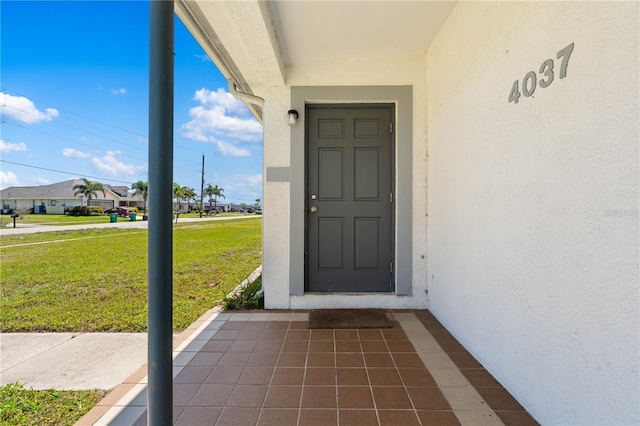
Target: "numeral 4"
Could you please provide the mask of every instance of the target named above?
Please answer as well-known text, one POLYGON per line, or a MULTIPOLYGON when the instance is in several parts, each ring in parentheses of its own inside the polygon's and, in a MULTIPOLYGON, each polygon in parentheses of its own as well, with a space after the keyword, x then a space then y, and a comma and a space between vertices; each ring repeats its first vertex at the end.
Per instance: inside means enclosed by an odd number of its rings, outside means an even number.
POLYGON ((518 80, 514 81, 514 82, 510 93, 508 103, 513 102, 517 104, 521 95, 519 88, 519 82, 518 80))

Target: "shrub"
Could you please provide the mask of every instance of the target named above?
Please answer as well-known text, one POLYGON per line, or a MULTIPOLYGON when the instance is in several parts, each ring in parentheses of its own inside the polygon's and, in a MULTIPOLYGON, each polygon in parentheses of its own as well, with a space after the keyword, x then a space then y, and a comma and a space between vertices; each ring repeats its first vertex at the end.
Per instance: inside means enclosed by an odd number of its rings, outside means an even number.
POLYGON ((95 216, 102 215, 104 212, 102 208, 97 206, 75 206, 70 208, 69 207, 67 214, 71 216, 95 216))
POLYGON ((264 293, 261 291, 262 287, 261 275, 254 282, 250 283, 238 293, 230 297, 225 297, 222 302, 224 308, 229 310, 238 309, 260 309, 264 307, 264 293))

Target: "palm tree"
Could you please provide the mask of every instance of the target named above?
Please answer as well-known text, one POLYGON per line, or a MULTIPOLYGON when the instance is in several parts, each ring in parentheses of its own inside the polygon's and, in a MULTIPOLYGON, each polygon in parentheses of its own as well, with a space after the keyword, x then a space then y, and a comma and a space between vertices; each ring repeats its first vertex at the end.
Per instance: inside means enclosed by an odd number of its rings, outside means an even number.
POLYGON ((225 191, 224 190, 223 188, 219 188, 216 184, 212 189, 212 193, 214 197, 214 209, 217 215, 217 199, 220 197, 225 198, 225 196, 221 193, 225 191))
POLYGON ((184 187, 183 197, 188 203, 188 210, 190 210, 190 202, 193 200, 197 202, 197 195, 194 189, 188 187, 184 187))
POLYGON ((74 196, 80 194, 81 194, 87 198, 87 206, 89 205, 89 201, 94 197, 97 197, 97 192, 101 191, 106 199, 106 188, 102 183, 96 182, 91 181, 85 178, 82 178, 82 183, 77 184, 73 186, 74 196))
POLYGON ((148 189, 148 181, 144 182, 140 180, 132 184, 131 189, 135 191, 134 194, 142 196, 144 201, 144 210, 143 215, 146 216, 147 209, 148 189))

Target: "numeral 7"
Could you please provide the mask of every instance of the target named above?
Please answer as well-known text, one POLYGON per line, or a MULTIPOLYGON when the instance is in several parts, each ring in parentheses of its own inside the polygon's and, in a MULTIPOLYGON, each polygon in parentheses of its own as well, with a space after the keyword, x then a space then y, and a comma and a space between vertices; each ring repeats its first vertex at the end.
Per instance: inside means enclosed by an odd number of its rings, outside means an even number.
POLYGON ((574 48, 574 43, 571 43, 563 49, 556 54, 558 59, 562 58, 562 60, 560 68, 559 77, 561 79, 565 77, 567 73, 568 62, 574 48))

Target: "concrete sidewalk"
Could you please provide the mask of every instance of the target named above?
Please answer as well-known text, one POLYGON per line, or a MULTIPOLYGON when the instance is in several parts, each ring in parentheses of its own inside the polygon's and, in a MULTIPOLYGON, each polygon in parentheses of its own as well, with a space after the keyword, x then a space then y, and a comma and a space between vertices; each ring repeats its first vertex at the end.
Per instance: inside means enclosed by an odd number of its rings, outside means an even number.
POLYGON ((0 385, 16 382, 22 383, 26 388, 41 389, 53 388, 58 389, 110 389, 116 386, 147 362, 147 333, 0 333, 0 385))

